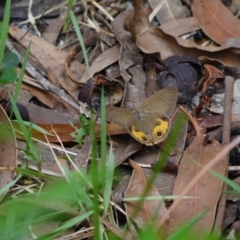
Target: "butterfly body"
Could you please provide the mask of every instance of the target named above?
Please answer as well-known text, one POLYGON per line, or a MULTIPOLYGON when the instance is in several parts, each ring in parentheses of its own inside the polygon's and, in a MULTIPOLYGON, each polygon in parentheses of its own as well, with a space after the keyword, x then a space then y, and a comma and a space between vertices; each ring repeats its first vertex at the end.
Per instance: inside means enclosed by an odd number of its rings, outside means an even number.
POLYGON ((153 95, 141 104, 138 108, 131 110, 126 109, 107 106, 107 120, 114 123, 125 126, 127 129, 130 135, 140 142, 146 145, 151 146, 157 144, 161 142, 165 139, 168 134, 171 127, 171 121, 169 116, 173 111, 175 109, 178 95, 177 90, 173 87, 166 87, 153 95))

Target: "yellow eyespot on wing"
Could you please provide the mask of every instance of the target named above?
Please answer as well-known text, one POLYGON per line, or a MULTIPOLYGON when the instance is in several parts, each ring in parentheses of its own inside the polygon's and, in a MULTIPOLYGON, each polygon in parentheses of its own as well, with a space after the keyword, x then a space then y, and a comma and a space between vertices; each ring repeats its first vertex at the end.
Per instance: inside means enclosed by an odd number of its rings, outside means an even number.
POLYGON ((142 132, 141 131, 137 131, 132 125, 131 129, 131 133, 137 140, 146 144, 149 144, 150 142, 146 135, 142 132))
POLYGON ((159 123, 154 129, 153 132, 153 136, 154 136, 159 139, 164 138, 168 131, 169 131, 170 123, 169 121, 161 119, 162 118, 157 118, 157 119, 159 123))

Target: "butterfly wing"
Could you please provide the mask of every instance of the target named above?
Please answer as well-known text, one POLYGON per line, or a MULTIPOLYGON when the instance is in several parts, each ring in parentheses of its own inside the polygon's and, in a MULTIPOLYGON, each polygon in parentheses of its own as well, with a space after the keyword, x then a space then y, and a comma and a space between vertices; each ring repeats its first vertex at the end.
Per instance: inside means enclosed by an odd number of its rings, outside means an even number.
POLYGON ((126 125, 128 131, 135 139, 144 144, 150 146, 157 144, 163 141, 164 141, 168 134, 171 127, 171 122, 168 116, 160 114, 161 113, 151 113, 147 114, 141 115, 141 119, 135 120, 137 119, 133 118, 128 122, 127 127, 126 125))
POLYGON ((127 109, 123 108, 119 108, 110 106, 106 106, 106 119, 107 121, 118 125, 125 126, 126 126, 130 119, 131 119, 132 115, 131 111, 127 109))
POLYGON ((145 122, 148 126, 147 128, 149 129, 147 133, 149 139, 151 139, 152 145, 158 144, 159 143, 165 140, 171 128, 171 121, 169 117, 167 115, 159 113, 150 113, 152 114, 144 115, 143 114, 142 121, 145 122))
POLYGON ((174 87, 167 87, 159 91, 153 95, 145 101, 140 105, 139 110, 140 112, 148 114, 149 112, 152 113, 160 113, 168 115, 171 113, 172 113, 176 106, 178 96, 178 92, 176 88, 174 87))
MULTIPOLYGON (((141 143, 149 146, 153 145, 150 138, 148 136, 148 131, 145 130, 147 129, 143 129, 142 125, 142 121, 140 120, 136 120, 135 118, 131 118, 129 122, 127 123, 126 127, 130 135, 134 138, 141 143)), ((145 126, 148 127, 148 125, 145 126)))

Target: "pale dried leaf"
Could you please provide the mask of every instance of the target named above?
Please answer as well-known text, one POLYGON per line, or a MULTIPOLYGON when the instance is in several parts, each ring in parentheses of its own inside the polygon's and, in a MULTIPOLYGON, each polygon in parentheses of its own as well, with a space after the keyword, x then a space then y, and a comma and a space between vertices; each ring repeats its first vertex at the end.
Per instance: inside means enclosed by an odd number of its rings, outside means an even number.
MULTIPOLYGON (((174 209, 171 216, 173 220, 171 225, 170 234, 176 231, 182 224, 186 223, 204 211, 207 210, 206 214, 201 219, 196 226, 196 230, 204 231, 206 233, 211 232, 214 222, 216 209, 219 197, 222 191, 223 181, 215 176, 211 172, 206 172, 204 176, 200 180, 196 182, 195 186, 188 192, 188 196, 193 197, 188 199, 180 200, 179 207, 174 209)), ((204 165, 205 165, 219 153, 224 148, 219 142, 215 140, 210 144, 202 147, 202 136, 197 136, 185 152, 181 161, 178 171, 178 173, 174 188, 174 195, 179 195, 190 181, 197 175, 204 165)), ((226 159, 223 157, 211 170, 224 175, 227 167, 226 159)))
MULTIPOLYGON (((134 231, 131 225, 132 220, 139 228, 143 228, 147 225, 152 222, 158 230, 163 230, 162 234, 166 226, 160 226, 159 223, 161 221, 161 217, 167 212, 164 201, 156 200, 144 200, 141 207, 134 218, 134 220, 132 217, 135 211, 136 207, 139 203, 139 201, 131 201, 125 202, 125 205, 127 214, 128 222, 131 227, 132 231, 134 231)), ((141 167, 135 162, 130 160, 130 163, 134 168, 133 174, 129 183, 129 185, 124 195, 125 198, 136 197, 141 197, 147 185, 147 179, 141 167)), ((160 196, 160 195, 156 187, 153 184, 147 196, 160 196)))

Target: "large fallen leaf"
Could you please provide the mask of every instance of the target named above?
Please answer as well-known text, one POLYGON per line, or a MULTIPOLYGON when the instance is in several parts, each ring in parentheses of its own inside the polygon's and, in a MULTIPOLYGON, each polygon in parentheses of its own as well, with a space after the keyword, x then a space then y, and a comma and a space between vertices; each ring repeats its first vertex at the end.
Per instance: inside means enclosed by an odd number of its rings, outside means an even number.
MULTIPOLYGON (((206 234, 211 232, 214 222, 216 209, 219 197, 222 191, 223 181, 215 176, 211 172, 206 172, 204 176, 200 179, 188 193, 187 195, 193 198, 185 199, 180 201, 178 207, 174 209, 171 215, 172 222, 170 230, 170 234, 176 231, 182 225, 186 223, 204 211, 206 211, 206 213, 196 225, 196 231, 204 231, 206 234)), ((202 146, 203 135, 198 135, 185 152, 179 166, 178 173, 175 183, 174 190, 174 195, 179 195, 187 185, 199 172, 204 165, 205 165, 215 157, 223 147, 219 142, 213 139, 212 143, 205 146, 202 146)), ((224 156, 211 170, 224 175, 227 167, 227 164, 224 156)))
MULTIPOLYGON (((125 205, 127 214, 128 222, 130 226, 132 231, 134 232, 134 228, 135 224, 140 228, 141 229, 153 222, 155 226, 163 235, 165 232, 166 226, 165 224, 161 226, 159 224, 162 216, 166 213, 166 209, 164 201, 158 200, 144 200, 139 210, 135 215, 136 208, 140 201, 129 201, 125 202, 125 205), (133 222, 136 223, 132 225, 133 222)), ((147 186, 147 179, 142 169, 138 164, 131 160, 130 163, 134 169, 132 177, 128 187, 124 195, 125 198, 137 197, 141 197, 144 191, 147 186)), ((156 187, 153 184, 147 196, 160 196, 160 195, 156 187)))
MULTIPOLYGON (((46 71, 49 81, 59 87, 61 86, 63 88, 72 96, 73 96, 76 101, 77 99, 78 90, 79 86, 68 78, 65 73, 65 60, 68 54, 41 38, 24 32, 16 26, 9 26, 9 34, 23 45, 26 49, 31 41, 31 46, 30 51, 31 55, 43 66, 46 71)), ((75 74, 80 72, 79 69, 84 68, 82 64, 78 61, 74 61, 74 64, 78 66, 78 71, 75 71, 75 74)), ((80 76, 76 76, 76 78, 78 77, 80 76)))
POLYGON ((225 7, 221 1, 217 0, 210 0, 212 1, 204 0, 194 0, 191 6, 194 16, 197 20, 203 31, 212 39, 216 42, 224 46, 229 39, 234 38, 240 38, 240 23, 239 19, 235 16, 225 7))
MULTIPOLYGON (((38 124, 39 127, 51 134, 46 136, 48 137, 49 142, 59 142, 59 138, 62 142, 74 142, 75 140, 70 134, 75 131, 75 128, 79 129, 81 128, 81 124, 80 123, 76 123, 72 126, 68 123, 52 123, 46 124, 38 124), (55 134, 56 132, 57 136, 55 134)), ((117 135, 122 133, 126 133, 128 131, 123 127, 118 125, 112 124, 107 124, 107 131, 109 135, 117 135)), ((37 139, 40 140, 45 141, 46 139, 45 135, 41 132, 34 129, 32 131, 32 137, 37 139)), ((101 127, 99 124, 96 125, 97 137, 99 137, 101 133, 101 127)), ((14 129, 15 129, 21 133, 20 128, 17 122, 13 122, 14 129)), ((18 138, 23 139, 22 135, 20 134, 19 133, 18 138)))
POLYGON ((167 34, 161 29, 157 27, 151 27, 149 24, 148 13, 147 9, 143 4, 141 0, 135 0, 134 11, 125 21, 124 26, 126 30, 130 31, 138 47, 144 52, 150 54, 156 53, 161 61, 173 55, 177 55, 181 56, 188 55, 192 55, 204 57, 217 60, 228 66, 235 66, 240 64, 239 49, 232 48, 226 47, 218 47, 214 46, 206 47, 201 46, 189 40, 187 40, 177 37, 173 37, 167 34))
POLYGON ((16 174, 15 170, 16 166, 17 158, 16 139, 14 131, 11 123, 7 115, 4 110, 0 104, 0 156, 0 188, 2 188, 6 185, 13 180, 16 174))

